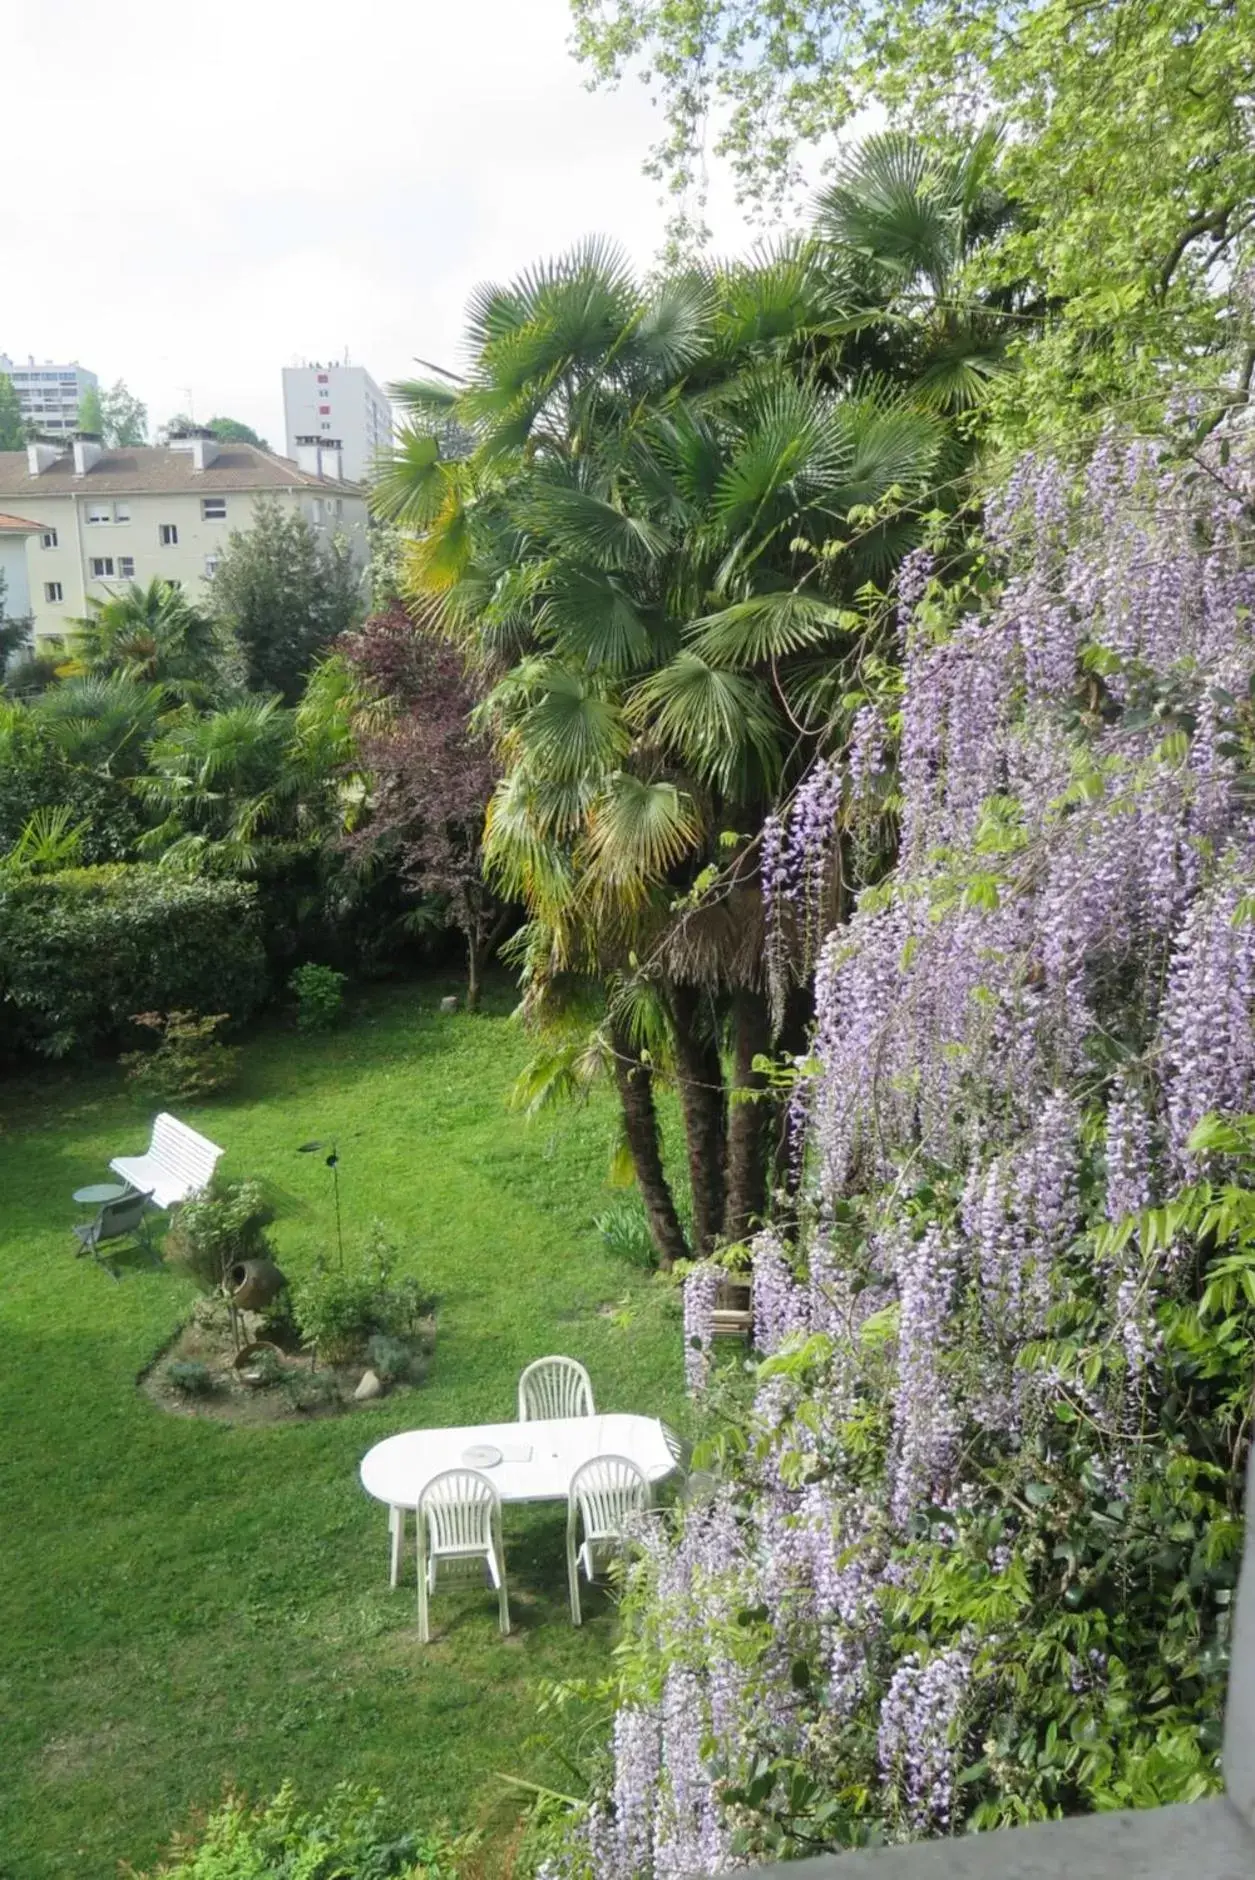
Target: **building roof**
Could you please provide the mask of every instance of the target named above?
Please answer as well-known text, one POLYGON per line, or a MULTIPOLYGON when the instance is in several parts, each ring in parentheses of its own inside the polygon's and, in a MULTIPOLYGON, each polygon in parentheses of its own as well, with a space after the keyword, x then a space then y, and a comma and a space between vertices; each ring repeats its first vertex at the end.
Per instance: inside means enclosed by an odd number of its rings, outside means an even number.
POLYGON ((235 491, 256 492, 303 487, 356 496, 363 494, 358 484, 316 475, 301 470, 295 462, 245 443, 222 444, 212 463, 201 472, 193 469, 190 452, 164 447, 138 447, 103 451, 84 476, 75 477, 70 449, 41 475, 31 475, 26 452, 0 452, 0 497, 31 497, 88 493, 145 494, 198 494, 235 491))
POLYGON ((42 532, 46 525, 6 513, 0 511, 0 534, 25 534, 42 532))

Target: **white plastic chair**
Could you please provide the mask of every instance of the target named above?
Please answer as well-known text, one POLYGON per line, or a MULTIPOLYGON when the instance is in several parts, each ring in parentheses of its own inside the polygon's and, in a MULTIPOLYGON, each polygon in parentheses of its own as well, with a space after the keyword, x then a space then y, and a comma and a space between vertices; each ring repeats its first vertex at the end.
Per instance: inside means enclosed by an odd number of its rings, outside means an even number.
POLYGON ((595 1415, 592 1386, 588 1373, 582 1364, 566 1356, 546 1356, 528 1365, 521 1375, 518 1388, 518 1420, 552 1419, 595 1415))
POLYGON ((611 1454, 592 1458, 577 1469, 571 1481, 568 1500, 567 1557, 572 1623, 578 1627, 582 1622, 579 1583, 580 1568, 591 1583, 596 1577, 600 1555, 623 1548, 630 1516, 647 1511, 651 1504, 651 1489, 643 1470, 631 1459, 611 1454), (577 1546, 581 1517, 584 1531, 584 1541, 577 1546))
POLYGON ((498 1594, 501 1633, 509 1634, 510 1624, 502 1534, 500 1497, 490 1479, 473 1469, 449 1470, 433 1478, 422 1491, 417 1510, 417 1561, 418 1625, 420 1642, 429 1642, 428 1598, 435 1590, 438 1562, 473 1566, 482 1561, 498 1594))

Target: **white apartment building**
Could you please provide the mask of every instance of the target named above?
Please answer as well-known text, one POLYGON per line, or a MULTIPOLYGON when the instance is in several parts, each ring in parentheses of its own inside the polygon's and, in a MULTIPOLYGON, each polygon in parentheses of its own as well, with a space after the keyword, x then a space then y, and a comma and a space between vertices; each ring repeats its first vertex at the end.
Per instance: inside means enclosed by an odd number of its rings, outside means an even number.
POLYGON ((68 364, 37 363, 32 356, 25 364, 12 361, 6 354, 0 354, 0 372, 12 379, 25 423, 44 435, 71 437, 77 429, 80 401, 88 390, 99 390, 97 375, 72 362, 68 364))
POLYGON ((393 411, 385 394, 362 366, 317 363, 282 369, 287 454, 294 457, 302 444, 331 437, 341 440, 344 475, 354 482, 368 482, 378 453, 391 445, 394 431, 393 411))
POLYGON ((341 475, 341 455, 333 443, 303 447, 297 463, 246 444, 223 444, 206 431, 172 438, 167 446, 104 450, 96 440, 78 437, 68 448, 34 442, 21 452, 0 452, 0 509, 38 520, 39 532, 26 535, 27 576, 36 645, 66 639, 92 596, 102 599, 132 581, 145 585, 155 576, 179 582, 192 598, 203 600, 231 532, 249 530, 259 498, 270 498, 305 515, 312 527, 329 538, 344 533, 363 565, 367 557, 367 513, 363 490, 341 475))

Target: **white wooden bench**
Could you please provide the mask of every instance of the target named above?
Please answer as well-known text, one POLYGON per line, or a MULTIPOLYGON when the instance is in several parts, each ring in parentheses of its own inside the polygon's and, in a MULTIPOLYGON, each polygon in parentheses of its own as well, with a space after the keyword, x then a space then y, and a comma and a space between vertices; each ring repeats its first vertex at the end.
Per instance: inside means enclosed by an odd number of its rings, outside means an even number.
POLYGON ((149 1192, 156 1207, 166 1209, 201 1192, 209 1181, 223 1150, 168 1113, 159 1113, 155 1119, 148 1151, 138 1157, 116 1157, 109 1166, 134 1189, 149 1192))

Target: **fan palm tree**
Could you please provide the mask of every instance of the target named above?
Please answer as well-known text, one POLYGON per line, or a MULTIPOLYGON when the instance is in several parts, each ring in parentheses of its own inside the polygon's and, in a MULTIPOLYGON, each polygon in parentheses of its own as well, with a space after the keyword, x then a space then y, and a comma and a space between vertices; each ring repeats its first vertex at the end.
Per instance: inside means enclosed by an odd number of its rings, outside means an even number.
POLYGON ((93 677, 119 676, 130 681, 161 686, 171 700, 205 702, 219 682, 219 648, 213 623, 187 600, 180 586, 156 577, 145 588, 133 582, 107 598, 88 597, 89 616, 75 622, 73 654, 82 671, 93 677))
POLYGON ((153 736, 167 703, 161 687, 115 672, 105 676, 70 676, 44 691, 29 707, 32 719, 72 764, 113 777, 131 777, 142 767, 147 740, 153 736))
POLYGON ((686 1122, 698 1246, 741 1234, 765 1206, 764 1103, 729 1103, 721 1050, 730 1035, 737 1090, 755 1089, 754 1057, 771 1043, 761 976, 762 918, 755 845, 765 817, 844 731, 832 704, 849 688, 860 645, 852 601, 867 580, 883 582, 912 540, 948 440, 947 402, 911 380, 936 362, 884 298, 902 286, 849 243, 840 252, 830 234, 822 244, 796 245, 744 266, 687 273, 653 288, 635 284, 615 250, 590 245, 508 287, 482 290, 472 310, 466 387, 412 383, 396 389, 412 420, 376 501, 414 536, 407 578, 428 617, 495 678, 481 712, 503 767, 486 826, 485 861, 500 889, 524 902, 530 918, 520 942, 527 1008, 538 1012, 567 974, 600 982, 629 1140, 661 1254, 674 1254, 679 1225, 650 1203, 647 1137, 656 1141, 650 1085, 660 1057, 624 1019, 622 988, 647 980, 664 1014, 686 1122), (894 377, 868 375, 869 331, 904 328, 894 377), (453 421, 477 441, 468 458, 443 456, 438 428, 453 421))
POLYGON ((213 714, 199 714, 188 707, 173 717, 148 747, 148 772, 135 780, 135 792, 162 820, 144 836, 141 847, 172 867, 220 869, 232 873, 254 873, 274 847, 299 839, 303 773, 295 753, 293 716, 276 698, 251 698, 213 714))
POLYGON ((1015 207, 996 180, 1001 140, 997 127, 988 127, 967 141, 942 149, 899 129, 871 136, 849 153, 815 204, 814 234, 845 266, 862 265, 874 297, 892 321, 894 368, 909 375, 913 399, 952 415, 982 402, 994 377, 1005 368, 1008 343, 1029 313, 1022 286, 1012 283, 973 295, 966 286, 965 269, 977 252, 1003 234, 1015 218, 1015 207))

